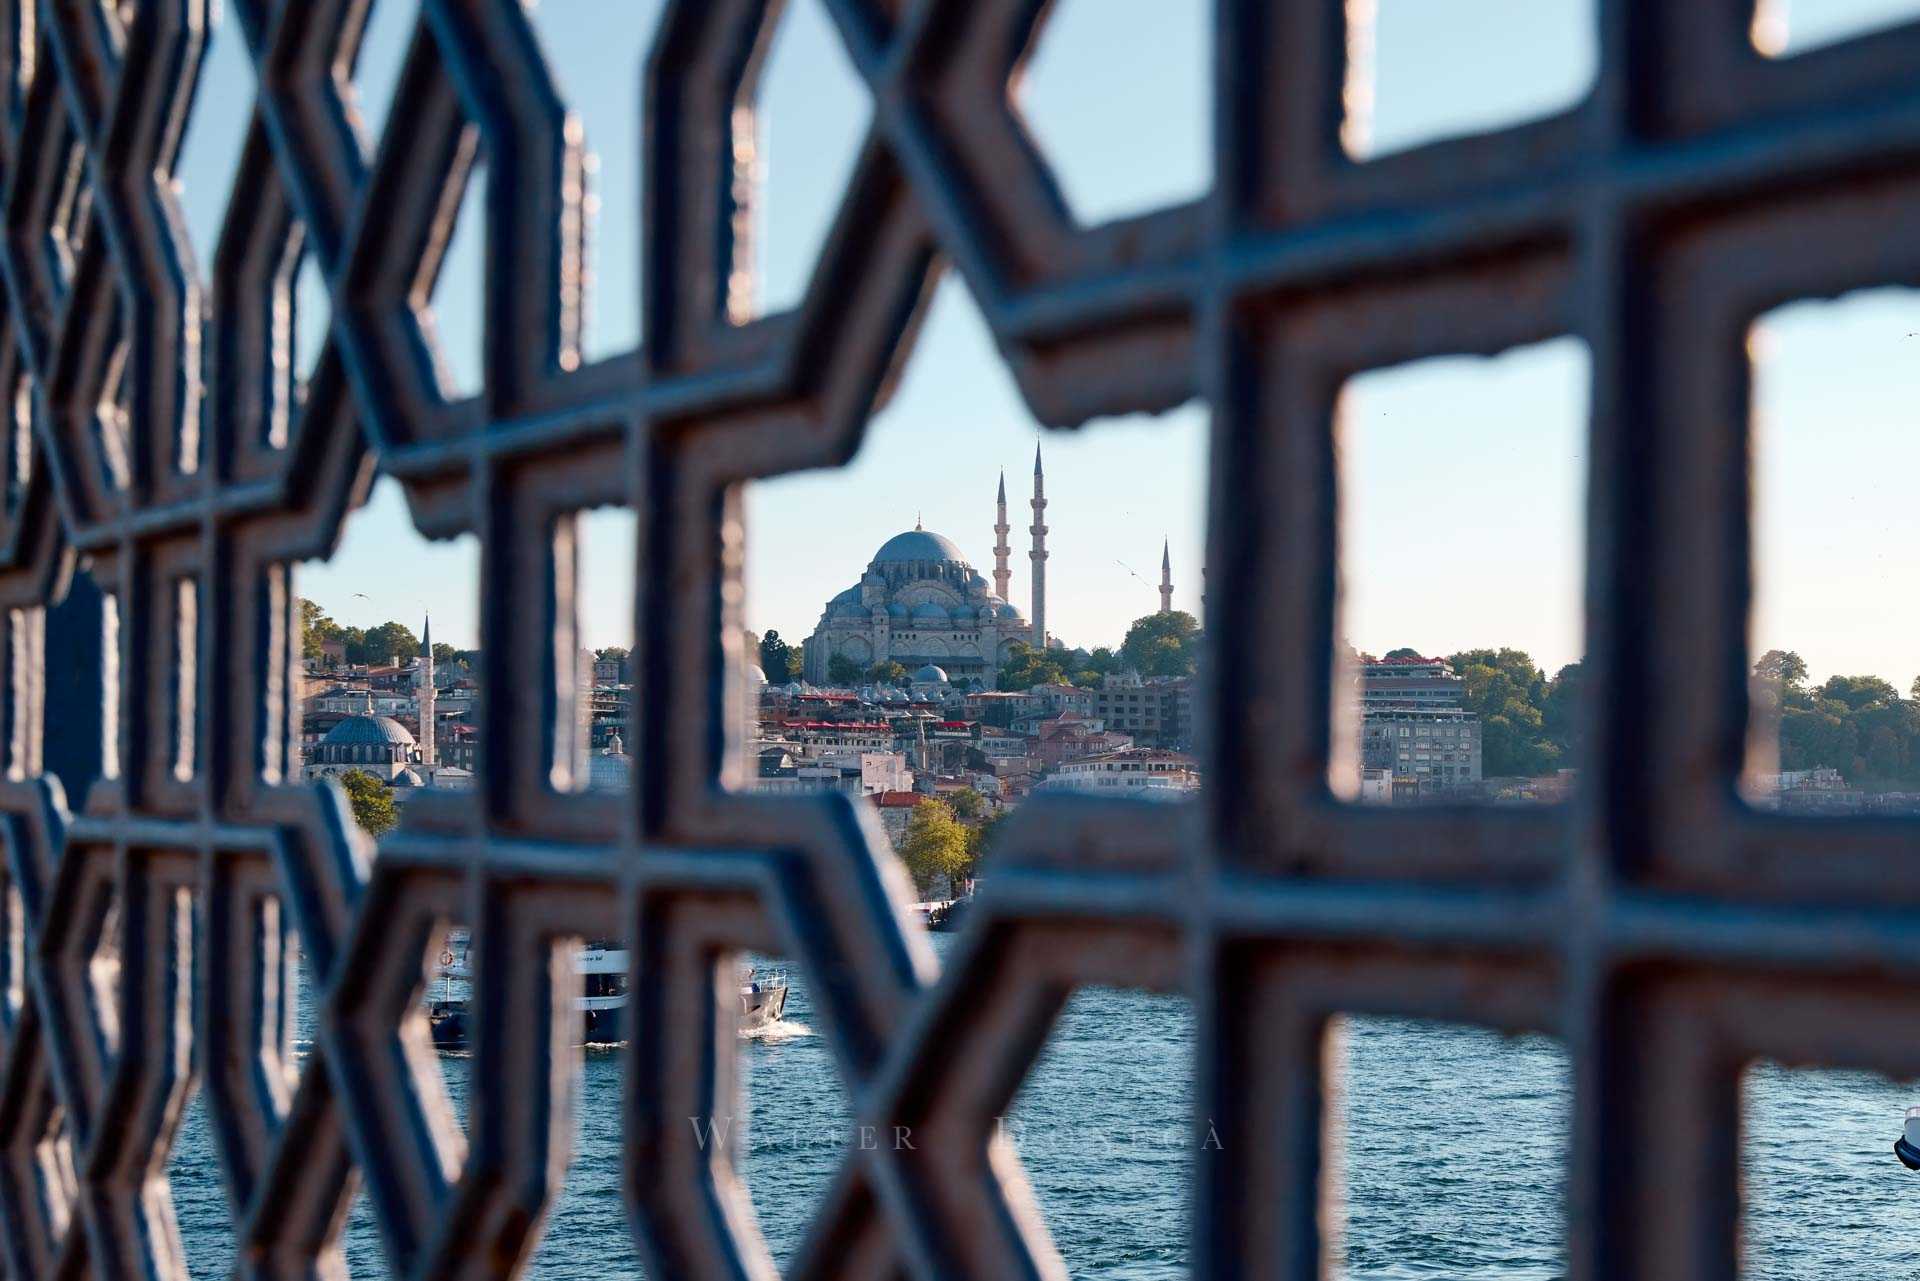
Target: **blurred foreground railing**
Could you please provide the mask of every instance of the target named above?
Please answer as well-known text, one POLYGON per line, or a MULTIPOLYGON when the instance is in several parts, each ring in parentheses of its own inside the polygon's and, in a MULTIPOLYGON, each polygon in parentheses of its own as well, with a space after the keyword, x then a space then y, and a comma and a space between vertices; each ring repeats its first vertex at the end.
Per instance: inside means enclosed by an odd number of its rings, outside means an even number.
POLYGON ((1357 164, 1336 145, 1347 33, 1336 4, 1217 3, 1216 190, 1206 201, 1099 228, 1076 227, 1005 93, 1046 7, 1023 0, 830 0, 875 121, 802 305, 745 321, 751 165, 740 123, 777 4, 724 0, 672 4, 645 72, 645 349, 582 364, 582 150, 516 0, 425 0, 385 136, 363 153, 340 90, 366 4, 231 0, 259 78, 253 104, 195 99, 207 0, 3 3, 6 390, 1 582, 8 948, 0 949, 0 1237, 16 1276, 179 1274, 163 1161, 188 1090, 205 1088, 245 1272, 328 1273, 353 1187, 365 1184, 396 1273, 511 1273, 532 1251, 570 1136, 571 972, 550 958, 579 935, 627 942, 638 1025, 626 1070, 627 1203, 653 1277, 767 1272, 739 1182, 696 1143, 694 1121, 732 1106, 725 953, 775 951, 806 967, 858 1120, 918 1141, 850 1151, 795 1270, 803 1274, 1019 1276, 1058 1267, 1009 1154, 988 1137, 1071 988, 1096 983, 1185 992, 1200 1005, 1194 1211, 1193 1266, 1205 1276, 1312 1276, 1321 1253, 1322 1031, 1339 1011, 1395 1013, 1557 1033, 1576 1058, 1569 1254, 1576 1276, 1733 1276, 1737 1241, 1737 1072, 1750 1057, 1920 1073, 1920 829, 1904 819, 1793 820, 1736 801, 1745 723, 1747 322, 1783 300, 1920 277, 1920 28, 1779 61, 1753 51, 1750 3, 1602 3, 1596 89, 1567 116, 1357 164), (1204 398, 1214 415, 1204 799, 1197 807, 1035 801, 1001 834, 995 871, 940 982, 876 823, 841 798, 764 798, 721 790, 735 715, 740 484, 848 458, 910 341, 936 271, 963 275, 1035 415, 1055 427, 1204 398), (1585 339, 1594 365, 1587 564, 1589 753, 1575 800, 1540 810, 1361 810, 1326 788, 1336 572, 1334 394, 1355 371, 1447 352, 1488 352, 1561 333, 1585 339), (298 631, 289 564, 328 553, 376 468, 402 481, 424 534, 474 533, 482 550, 478 788, 418 798, 376 855, 332 792, 296 783, 298 631), (639 513, 631 793, 574 794, 572 516, 613 503, 639 513), (473 162, 487 165, 484 390, 450 402, 419 312, 473 162), (234 199, 212 263, 193 261, 168 175, 188 113, 252 111, 234 199), (475 931, 471 1127, 455 1139, 416 997, 451 922, 475 931), (288 363, 293 273, 310 256, 333 305, 325 352, 303 388, 288 363), (304 967, 320 1014, 311 1054, 291 1052, 292 990, 304 967))

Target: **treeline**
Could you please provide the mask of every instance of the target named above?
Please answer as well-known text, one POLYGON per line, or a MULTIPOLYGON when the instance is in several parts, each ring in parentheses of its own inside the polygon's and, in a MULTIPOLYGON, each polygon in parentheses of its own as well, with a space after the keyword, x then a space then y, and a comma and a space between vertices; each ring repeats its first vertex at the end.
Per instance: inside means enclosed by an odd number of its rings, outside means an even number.
MULTIPOLYGON (((1920 787, 1920 677, 1903 698, 1896 687, 1880 677, 1835 675, 1818 685, 1811 684, 1806 662, 1794 651, 1771 650, 1754 663, 1752 688, 1756 715, 1778 719, 1779 769, 1789 771, 1835 767, 1848 782, 1871 790, 1920 787)), ((1465 704, 1482 722, 1482 772, 1485 777, 1536 776, 1574 765, 1583 747, 1580 713, 1583 665, 1570 663, 1549 678, 1524 651, 1504 648, 1467 650, 1446 657, 1465 685, 1465 704)), ((1388 657, 1418 656, 1418 650, 1394 650, 1388 657)))
POLYGON ((1909 788, 1920 784, 1920 677, 1903 698, 1894 685, 1876 676, 1833 676, 1818 686, 1810 685, 1807 664, 1795 651, 1771 650, 1754 665, 1753 698, 1756 715, 1777 716, 1779 727, 1779 768, 1786 771, 1833 767, 1850 783, 1870 789, 1909 788))
MULTIPOLYGON (((335 640, 343 645, 345 662, 350 665, 379 665, 396 658, 404 662, 420 654, 420 639, 404 624, 391 620, 371 629, 341 625, 314 602, 303 597, 299 602, 302 650, 303 657, 317 662, 325 657, 325 643, 335 640)), ((433 647, 435 663, 450 663, 465 655, 450 645, 437 643, 433 647)))
MULTIPOLYGON (((1128 670, 1149 677, 1191 676, 1196 669, 1202 635, 1197 619, 1183 610, 1148 615, 1133 621, 1118 649, 1106 647, 1043 650, 1019 641, 1010 646, 1008 659, 995 673, 995 686, 1002 691, 1022 691, 1044 684, 1070 684, 1096 688, 1105 676, 1128 670)), ((748 633, 748 645, 769 682, 776 684, 802 679, 803 651, 770 629, 763 637, 748 633)), ((866 666, 836 654, 827 662, 826 679, 832 685, 902 684, 911 673, 895 660, 866 666)))
POLYGON ((1021 691, 1045 684, 1067 684, 1096 688, 1106 676, 1129 670, 1145 677, 1188 677, 1196 671, 1203 636, 1197 620, 1186 611, 1176 611, 1146 615, 1132 622, 1118 650, 1106 647, 1044 650, 1017 641, 1011 648, 1008 660, 997 672, 996 687, 1003 691, 1021 691))

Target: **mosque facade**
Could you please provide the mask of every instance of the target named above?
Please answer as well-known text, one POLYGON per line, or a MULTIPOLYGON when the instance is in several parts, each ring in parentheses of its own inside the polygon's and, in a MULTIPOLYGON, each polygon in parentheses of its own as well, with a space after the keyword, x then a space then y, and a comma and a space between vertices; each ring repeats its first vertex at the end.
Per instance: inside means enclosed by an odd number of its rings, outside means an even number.
POLYGON ((1007 597, 1010 582, 1007 503, 1003 476, 997 499, 995 582, 991 587, 951 539, 920 527, 893 536, 878 549, 859 581, 827 602, 816 628, 803 646, 804 679, 815 684, 829 683, 828 669, 834 657, 844 657, 865 670, 878 663, 897 662, 912 672, 936 666, 955 684, 976 680, 989 685, 1016 643, 1036 644, 1045 615, 1045 526, 1041 518, 1045 505, 1041 456, 1036 449, 1032 564, 1035 568, 1031 622, 1007 597))
MULTIPOLYGON (((829 668, 836 657, 844 657, 864 672, 879 663, 897 662, 907 669, 914 684, 928 683, 937 668, 941 679, 962 685, 975 680, 990 688, 1016 644, 1059 646, 1060 642, 1047 631, 1047 506, 1041 453, 1036 447, 1031 501, 1030 607, 1025 615, 1011 603, 1010 527, 1004 475, 998 489, 992 586, 966 559, 958 545, 941 534, 916 526, 887 540, 875 554, 858 582, 829 600, 803 648, 803 679, 818 686, 830 683, 829 668)), ((1163 547, 1161 610, 1171 610, 1172 583, 1169 551, 1163 547)))

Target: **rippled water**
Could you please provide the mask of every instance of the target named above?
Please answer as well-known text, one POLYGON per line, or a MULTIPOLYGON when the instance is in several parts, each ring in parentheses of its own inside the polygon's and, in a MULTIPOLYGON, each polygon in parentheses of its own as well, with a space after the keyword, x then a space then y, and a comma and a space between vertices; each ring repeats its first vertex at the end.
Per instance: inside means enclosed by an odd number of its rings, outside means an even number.
MULTIPOLYGON (((1346 1277, 1376 1281, 1445 1277, 1532 1281, 1564 1274, 1560 1212, 1571 1078, 1557 1042, 1406 1021, 1367 1019, 1344 1022, 1334 1061, 1347 1064, 1334 1116, 1345 1145, 1336 1163, 1345 1188, 1345 1229, 1335 1249, 1346 1277)), ((1135 1281, 1185 1275, 1187 1167, 1197 1141, 1189 1112, 1191 1010, 1179 999, 1095 990, 1077 994, 1007 1118, 1005 1132, 1017 1147, 1053 1236, 1073 1275, 1135 1281)), ((1903 1111, 1920 1092, 1857 1073, 1783 1071, 1762 1065, 1750 1072, 1746 1113, 1748 1202, 1745 1276, 1766 1281, 1797 1281, 1872 1270, 1910 1276, 1920 1262, 1920 1241, 1910 1229, 1920 1204, 1920 1175, 1907 1175, 1889 1151, 1903 1111)), ((747 1125, 739 1151, 760 1223, 776 1262, 790 1259, 849 1140, 848 1109, 823 1038, 813 1033, 803 974, 794 973, 785 1030, 741 1042, 747 1125)), ((543 1278, 640 1276, 619 1193, 619 1051, 588 1051, 574 1166, 528 1275, 543 1278)), ((225 1276, 234 1247, 199 1103, 183 1127, 170 1169, 182 1237, 194 1277, 225 1276)), ((360 1197, 350 1218, 345 1247, 356 1276, 385 1273, 371 1214, 360 1197)), ((463 1107, 465 1058, 443 1058, 456 1107, 463 1107)))

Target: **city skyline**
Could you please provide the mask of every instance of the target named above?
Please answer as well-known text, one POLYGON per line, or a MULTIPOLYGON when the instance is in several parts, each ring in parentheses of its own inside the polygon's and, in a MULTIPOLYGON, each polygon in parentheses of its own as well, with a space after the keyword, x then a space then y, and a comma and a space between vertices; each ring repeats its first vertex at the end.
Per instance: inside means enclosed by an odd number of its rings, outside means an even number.
MULTIPOLYGON (((1548 671, 1579 657, 1586 407, 1583 343, 1566 339, 1489 360, 1443 359, 1362 377, 1346 399, 1345 636, 1375 653, 1405 643, 1434 653, 1504 643, 1527 649, 1548 671), (1399 431, 1452 478, 1440 494, 1380 445, 1399 431), (1482 550, 1438 575, 1392 552, 1435 543, 1482 550)), ((1920 666, 1901 641, 1916 630, 1912 585, 1883 553, 1913 532, 1877 490, 1905 469, 1908 335, 1920 328, 1886 298, 1844 302, 1804 325, 1756 380, 1757 444, 1785 464, 1756 463, 1754 648, 1797 647, 1816 673, 1874 673, 1905 689, 1920 666), (1818 456, 1844 408, 1848 447, 1818 456), (1873 467, 1828 466, 1856 449, 1873 467)), ((850 468, 750 486, 747 623, 805 637, 825 599, 852 581, 879 543, 921 518, 960 544, 977 568, 991 565, 991 490, 1002 464, 1013 472, 1037 435, 964 286, 948 276, 907 366, 906 382, 850 468), (767 546, 805 549, 804 563, 769 561, 767 546)), ((1211 171, 1205 7, 1116 0, 1059 5, 1021 76, 1018 98, 1075 211, 1090 221, 1204 193, 1211 171)), ((1095 424, 1080 433, 1047 433, 1055 579, 1083 586, 1054 592, 1056 633, 1072 643, 1115 643, 1130 619, 1152 611, 1160 538, 1171 539, 1178 605, 1197 612, 1203 559, 1205 414, 1192 406, 1159 419, 1095 424), (1166 494, 1143 517, 1127 468, 1165 472, 1166 494)), ((1480 0, 1475 12, 1512 37, 1498 42, 1467 40, 1442 6, 1377 0, 1363 148, 1369 154, 1564 108, 1585 92, 1595 62, 1590 6, 1480 0)), ((766 201, 755 247, 768 306, 796 296, 869 115, 868 103, 817 0, 795 0, 773 39, 760 100, 766 201)), ((584 0, 548 0, 531 11, 599 160, 588 355, 627 351, 644 331, 638 277, 638 71, 660 4, 642 0, 611 13, 584 0)), ((306 572, 304 591, 350 623, 412 618, 431 607, 451 639, 472 643, 477 579, 469 539, 429 545, 414 535, 397 495, 387 486, 351 521, 332 565, 306 572), (389 586, 402 545, 410 572, 389 586)), ((210 255, 244 121, 241 113, 194 112, 178 172, 195 251, 210 255)), ((470 382, 477 342, 479 240, 470 217, 460 220, 436 300, 449 363, 470 382)), ((596 645, 629 644, 621 518, 591 517, 585 637, 596 645)), ((357 84, 371 134, 381 129, 406 38, 404 5, 375 5, 357 84)), ((1847 0, 1791 13, 1789 52, 1885 24, 1912 11, 1910 0, 1847 0)), ((228 13, 210 45, 201 93, 213 101, 243 99, 252 77, 228 13)), ((324 329, 323 306, 299 312, 300 354, 310 359, 324 329)))

